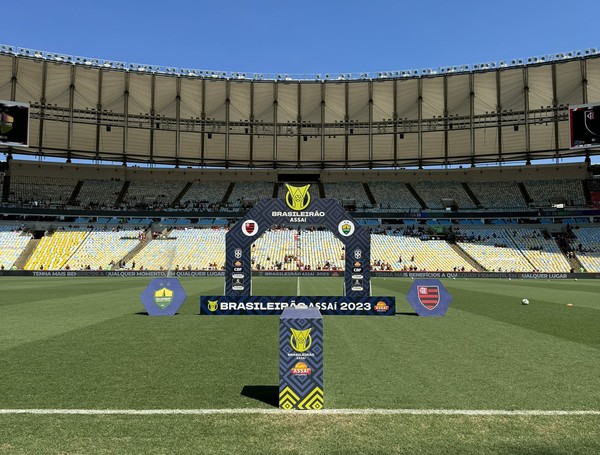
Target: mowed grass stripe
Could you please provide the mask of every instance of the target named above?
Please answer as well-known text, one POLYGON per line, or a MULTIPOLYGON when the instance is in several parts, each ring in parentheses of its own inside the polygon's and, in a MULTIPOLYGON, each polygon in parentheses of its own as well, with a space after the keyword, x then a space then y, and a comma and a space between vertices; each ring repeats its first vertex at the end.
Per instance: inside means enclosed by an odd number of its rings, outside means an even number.
MULTIPOLYGON (((198 316, 198 296, 203 292, 203 283, 210 290, 222 285, 222 280, 182 279, 189 298, 176 317, 154 318, 145 316, 135 288, 125 298, 138 302, 125 313, 99 323, 4 351, 2 360, 0 402, 1 408, 240 408, 269 407, 276 398, 278 378, 278 317, 234 317, 198 316), (267 397, 242 392, 247 386, 267 389, 267 397)), ((600 380, 595 373, 600 359, 597 350, 468 311, 453 303, 445 318, 391 317, 325 317, 326 406, 337 408, 376 408, 537 409, 600 409, 600 380)), ((303 292, 327 296, 340 283, 341 279, 302 279, 303 292)), ((296 288, 296 280, 256 279, 256 284, 276 295, 286 295, 296 288)), ((411 281, 383 280, 386 286, 409 289, 411 281)), ((506 312, 514 311, 511 298, 502 305, 479 304, 486 308, 503 307, 506 312)), ((483 290, 472 280, 473 293, 483 290)), ((110 287, 111 279, 105 279, 105 285, 110 287)))
POLYGON ((600 452, 600 442, 597 429, 600 425, 600 416, 504 416, 384 415, 331 415, 315 413, 290 413, 286 415, 164 415, 140 416, 0 415, 0 451, 11 453, 55 454, 60 453, 140 453, 148 454, 185 453, 217 454, 228 453, 293 454, 319 453, 336 454, 380 454, 403 453, 437 455, 457 454, 478 455, 491 453, 504 455, 527 454, 586 455, 600 452))
POLYGON ((458 288, 453 282, 447 286, 453 298, 450 311, 454 309, 482 316, 537 332, 595 348, 600 350, 600 337, 594 336, 600 323, 600 315, 598 298, 590 293, 584 297, 580 295, 580 301, 588 302, 592 307, 576 304, 572 307, 567 307, 564 296, 559 294, 553 289, 546 289, 544 282, 539 282, 535 287, 531 284, 526 287, 526 292, 518 294, 506 284, 486 283, 482 286, 477 287, 472 284, 466 287, 461 283, 458 288), (521 304, 521 298, 513 295, 522 295, 530 300, 530 304, 526 306, 521 304))
POLYGON ((115 283, 105 280, 92 283, 81 282, 81 287, 86 290, 85 294, 72 295, 71 292, 79 287, 77 282, 68 286, 47 288, 43 287, 33 287, 28 290, 27 300, 20 303, 2 307, 0 322, 0 350, 10 349, 20 344, 32 342, 55 336, 87 326, 97 324, 113 318, 143 310, 138 294, 140 284, 132 283, 115 283))

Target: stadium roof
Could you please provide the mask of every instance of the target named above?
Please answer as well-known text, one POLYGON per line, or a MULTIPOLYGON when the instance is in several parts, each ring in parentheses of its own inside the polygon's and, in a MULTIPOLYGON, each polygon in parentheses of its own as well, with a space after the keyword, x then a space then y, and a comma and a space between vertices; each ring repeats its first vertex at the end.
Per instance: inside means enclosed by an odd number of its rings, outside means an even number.
POLYGON ((288 168, 377 168, 509 162, 598 154, 598 150, 569 149, 568 105, 600 102, 600 55, 597 50, 521 60, 427 70, 326 76, 310 78, 282 75, 268 78, 238 73, 218 73, 106 61, 0 46, 0 99, 31 103, 30 149, 10 149, 14 152, 75 159, 215 167, 288 168))

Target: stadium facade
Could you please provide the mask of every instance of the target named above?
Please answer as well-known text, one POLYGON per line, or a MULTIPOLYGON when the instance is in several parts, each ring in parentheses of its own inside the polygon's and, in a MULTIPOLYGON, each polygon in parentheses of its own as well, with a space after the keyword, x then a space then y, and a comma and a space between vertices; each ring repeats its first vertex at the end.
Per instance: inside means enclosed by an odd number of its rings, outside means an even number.
MULTIPOLYGON (((337 199, 359 222, 372 230, 373 271, 400 273, 545 273, 600 272, 600 181, 590 159, 600 148, 570 146, 569 107, 600 101, 600 54, 596 49, 520 60, 415 71, 301 76, 227 73, 129 64, 0 46, 0 100, 30 105, 29 146, 0 145, 8 160, 2 164, 0 239, 2 267, 29 271, 118 269, 140 271, 165 270, 222 272, 224 231, 263 198, 284 198, 284 183, 310 184, 312 197, 337 199), (39 160, 16 160, 13 155, 35 155, 39 160), (578 163, 560 163, 568 157, 580 158, 578 163), (550 158, 556 164, 538 164, 550 158)), ((260 272, 340 273, 345 252, 329 235, 300 224, 276 227, 256 243, 254 270, 260 272)))
POLYGON ((374 73, 299 76, 251 74, 180 69, 70 56, 3 45, 0 49, 0 99, 31 104, 30 147, 15 152, 74 159, 210 167, 241 168, 377 168, 525 161, 595 154, 596 149, 570 149, 568 107, 600 100, 600 54, 596 49, 500 62, 431 69, 374 73))

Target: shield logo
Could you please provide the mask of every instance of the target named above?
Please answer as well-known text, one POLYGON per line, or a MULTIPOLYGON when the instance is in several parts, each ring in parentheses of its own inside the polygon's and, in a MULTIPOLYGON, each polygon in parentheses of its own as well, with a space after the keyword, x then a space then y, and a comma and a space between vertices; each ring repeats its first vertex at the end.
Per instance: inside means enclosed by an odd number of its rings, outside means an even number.
POLYGON ((346 237, 350 236, 354 233, 355 229, 355 227, 351 220, 342 220, 338 225, 338 231, 342 236, 346 237))
POLYGON ((252 220, 246 220, 242 225, 242 232, 247 236, 251 236, 255 235, 258 231, 258 224, 256 221, 252 220))
POLYGON ((424 306, 429 310, 433 310, 440 302, 440 295, 438 286, 417 286, 417 293, 420 303, 424 306))
POLYGON ((154 303, 162 310, 169 306, 173 300, 173 296, 174 294, 172 290, 171 290, 164 287, 154 292, 154 303))

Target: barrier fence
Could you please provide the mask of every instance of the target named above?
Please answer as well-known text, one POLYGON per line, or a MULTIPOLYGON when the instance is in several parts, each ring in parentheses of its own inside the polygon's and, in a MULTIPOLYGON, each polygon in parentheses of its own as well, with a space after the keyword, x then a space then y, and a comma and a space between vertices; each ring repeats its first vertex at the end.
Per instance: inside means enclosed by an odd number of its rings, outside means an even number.
MULTIPOLYGON (((550 279, 554 280, 575 279, 600 279, 600 273, 596 272, 584 273, 517 272, 394 272, 371 271, 371 277, 400 278, 427 279, 478 278, 499 279, 550 279)), ((129 270, 119 271, 68 271, 62 270, 50 271, 0 270, 0 276, 57 277, 156 277, 225 277, 225 271, 133 271, 129 270)), ((252 273, 252 277, 344 277, 344 271, 257 271, 252 273)))

